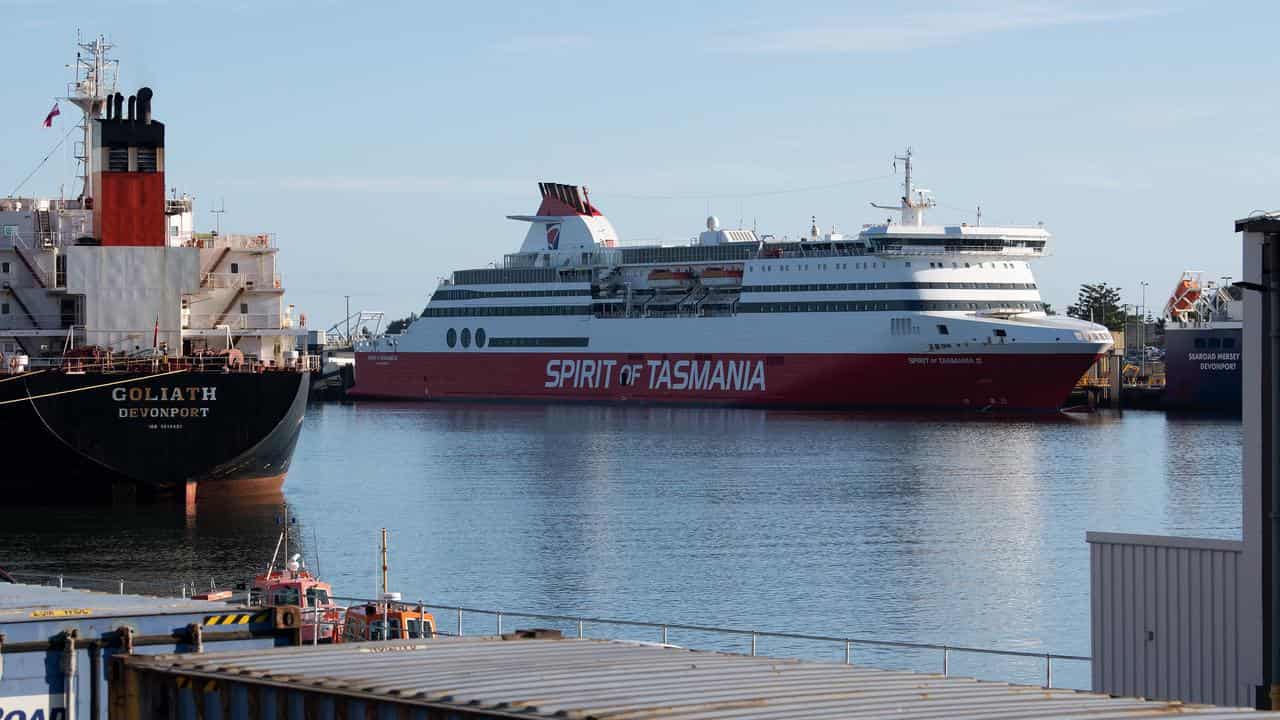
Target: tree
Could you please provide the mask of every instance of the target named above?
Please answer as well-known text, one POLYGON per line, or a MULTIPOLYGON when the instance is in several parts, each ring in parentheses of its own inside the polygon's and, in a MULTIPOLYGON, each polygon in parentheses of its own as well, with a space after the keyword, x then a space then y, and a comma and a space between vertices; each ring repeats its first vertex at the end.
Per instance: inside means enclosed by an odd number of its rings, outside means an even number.
POLYGON ((404 332, 418 317, 417 313, 411 312, 407 317, 391 321, 386 328, 386 334, 399 334, 404 332))
POLYGON ((1067 312, 1069 316, 1101 324, 1112 330, 1122 329, 1125 322, 1125 313, 1120 306, 1120 288, 1113 288, 1104 283, 1097 284, 1083 284, 1080 289, 1076 303, 1068 307, 1067 312))

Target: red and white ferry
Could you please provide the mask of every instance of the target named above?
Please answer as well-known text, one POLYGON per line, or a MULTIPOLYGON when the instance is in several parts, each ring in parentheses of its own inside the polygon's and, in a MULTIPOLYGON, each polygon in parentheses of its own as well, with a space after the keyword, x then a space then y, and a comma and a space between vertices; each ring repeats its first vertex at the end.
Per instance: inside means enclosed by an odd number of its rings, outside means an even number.
POLYGON ((819 232, 815 221, 807 237, 780 239, 745 229, 722 229, 714 216, 694 243, 681 246, 625 245, 582 187, 541 182, 541 204, 535 215, 509 216, 531 225, 519 252, 507 255, 500 267, 457 271, 438 286, 421 316, 405 333, 374 338, 356 346, 356 383, 350 394, 361 397, 440 400, 492 399, 598 401, 804 407, 904 407, 1047 410, 1058 408, 1082 374, 1112 345, 1109 331, 1097 324, 1046 314, 1029 262, 1044 255, 1050 235, 1043 227, 924 224, 924 211, 934 205, 929 191, 912 187, 909 150, 900 209, 901 221, 866 226, 855 236, 819 232))

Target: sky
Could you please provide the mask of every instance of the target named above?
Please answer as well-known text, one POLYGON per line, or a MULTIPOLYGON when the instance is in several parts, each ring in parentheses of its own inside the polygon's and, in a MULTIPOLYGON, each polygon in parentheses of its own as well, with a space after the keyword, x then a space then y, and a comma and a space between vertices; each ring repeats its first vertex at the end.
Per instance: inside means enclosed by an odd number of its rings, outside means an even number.
POLYGON ((895 204, 901 188, 891 157, 912 146, 918 185, 932 189, 939 203, 929 220, 970 223, 981 204, 984 224, 1045 224, 1055 239, 1034 270, 1045 300, 1064 311, 1083 282, 1119 285, 1125 302, 1145 302, 1156 313, 1183 270, 1240 278, 1240 244, 1231 222, 1254 211, 1280 209, 1276 28, 1280 26, 1280 2, 1035 2, 720 2, 462 3, 129 1, 96 4, 0 0, 0 41, 6 68, 0 126, 0 197, 39 167, 18 194, 52 196, 75 188, 71 138, 38 165, 74 123, 77 110, 65 100, 51 130, 40 124, 70 79, 77 31, 114 41, 122 92, 151 86, 155 117, 166 123, 166 184, 196 197, 198 227, 212 230, 220 206, 223 231, 276 233, 287 297, 318 328, 340 321, 346 308, 385 311, 388 319, 420 310, 440 278, 456 269, 484 266, 517 249, 527 227, 504 216, 536 210, 538 180, 585 185, 625 241, 687 242, 713 213, 724 224, 795 237, 811 224, 851 231, 887 215, 867 203, 895 204))

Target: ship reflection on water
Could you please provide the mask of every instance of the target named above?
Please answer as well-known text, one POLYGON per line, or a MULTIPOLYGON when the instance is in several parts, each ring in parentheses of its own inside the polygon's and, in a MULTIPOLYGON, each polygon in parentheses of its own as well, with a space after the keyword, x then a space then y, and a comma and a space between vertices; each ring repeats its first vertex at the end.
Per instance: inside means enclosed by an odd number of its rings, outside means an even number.
MULTIPOLYGON (((408 599, 477 607, 564 613, 1083 654, 1089 654, 1088 530, 1232 536, 1239 529, 1240 424, 1220 419, 1180 420, 1156 412, 1035 417, 830 413, 650 407, 361 403, 311 406, 285 491, 305 557, 341 595, 371 595, 377 590, 377 530, 391 528, 391 584, 408 599)), ((190 522, 176 509, 0 511, 0 565, 127 578, 244 578, 266 565, 279 532, 277 502, 202 507, 190 522)), ((1043 667, 1010 668, 953 655, 952 671, 1037 682, 1043 667)), ((937 671, 937 657, 876 656, 863 650, 861 660, 937 671)), ((1054 667, 1055 682, 1086 687, 1088 667, 1054 667)), ((761 653, 822 653, 823 649, 763 643, 761 653)), ((826 648, 830 660, 842 657, 842 648, 826 648)))
MULTIPOLYGON (((37 581, 39 577, 65 576, 67 585, 118 592, 118 581, 124 579, 127 591, 148 594, 178 594, 183 584, 205 590, 213 580, 223 587, 250 579, 254 573, 262 571, 271 556, 279 534, 284 496, 278 493, 200 503, 194 514, 187 515, 180 504, 147 504, 111 507, 0 507, 0 564, 23 581, 37 581)), ((296 530, 299 539, 306 533, 296 530)))

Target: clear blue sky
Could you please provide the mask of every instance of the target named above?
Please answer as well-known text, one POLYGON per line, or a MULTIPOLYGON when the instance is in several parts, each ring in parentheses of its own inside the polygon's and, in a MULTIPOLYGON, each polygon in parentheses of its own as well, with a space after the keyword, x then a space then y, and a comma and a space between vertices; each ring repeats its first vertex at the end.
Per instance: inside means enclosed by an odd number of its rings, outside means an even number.
MULTIPOLYGON (((1149 281, 1148 305, 1159 305, 1183 268, 1239 277, 1240 252, 1230 221, 1254 210, 1280 208, 1276 38, 1280 4, 1201 2, 913 2, 552 3, 116 2, 98 5, 0 0, 5 69, 0 195, 26 176, 75 119, 68 103, 52 131, 38 126, 69 78, 76 29, 116 41, 123 89, 153 86, 155 117, 167 123, 168 184, 196 195, 201 228, 214 226, 213 206, 225 199, 224 230, 277 232, 289 298, 318 326, 340 319, 344 302, 396 316, 421 308, 439 276, 461 267, 482 266, 517 248, 526 227, 503 216, 536 208, 536 180, 584 183, 625 239, 684 240, 700 230, 708 208, 728 225, 756 222, 762 231, 793 235, 807 228, 810 216, 848 230, 883 217, 867 201, 895 202, 899 179, 891 175, 890 157, 909 143, 916 148, 919 182, 937 193, 936 221, 968 221, 981 201, 985 222, 1044 223, 1055 235, 1053 255, 1037 265, 1045 299, 1064 310, 1080 283, 1104 281, 1123 288, 1126 301, 1138 302, 1141 281, 1149 281), (809 192, 775 192, 854 181, 809 192)), ((22 191, 49 195, 72 185, 73 163, 64 148, 22 191)))

